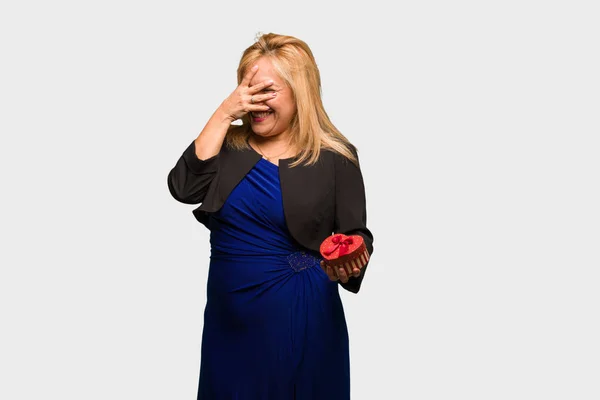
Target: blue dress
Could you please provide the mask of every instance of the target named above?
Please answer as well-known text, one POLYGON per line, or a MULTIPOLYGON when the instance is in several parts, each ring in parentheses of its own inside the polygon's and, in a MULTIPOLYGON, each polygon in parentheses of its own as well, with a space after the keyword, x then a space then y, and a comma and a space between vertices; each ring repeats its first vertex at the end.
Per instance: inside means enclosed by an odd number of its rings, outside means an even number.
POLYGON ((209 216, 211 253, 207 287, 207 301, 204 315, 198 400, 311 400, 315 399, 350 400, 349 346, 347 326, 337 283, 330 281, 320 266, 321 255, 302 247, 291 237, 285 222, 279 177, 279 166, 261 158, 230 194, 222 208, 209 216))

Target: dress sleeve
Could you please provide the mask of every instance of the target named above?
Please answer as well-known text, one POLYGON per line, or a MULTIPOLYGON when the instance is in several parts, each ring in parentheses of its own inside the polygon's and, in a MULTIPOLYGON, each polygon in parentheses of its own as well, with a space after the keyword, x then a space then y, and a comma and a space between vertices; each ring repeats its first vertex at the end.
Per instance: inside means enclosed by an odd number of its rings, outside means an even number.
POLYGON ((218 170, 218 162, 219 154, 213 156, 203 161, 197 157, 195 151, 195 141, 193 141, 184 152, 168 175, 168 187, 171 194, 176 200, 186 204, 197 204, 202 202, 208 190, 209 185, 215 176, 218 170))
MULTIPOLYGON (((335 218, 334 233, 341 233, 347 235, 361 235, 364 241, 369 255, 373 254, 373 235, 366 225, 367 221, 365 188, 360 166, 357 166, 345 157, 336 153, 335 170, 335 218)), ((359 277, 350 277, 347 283, 343 283, 338 281, 343 288, 353 293, 358 293, 368 265, 370 260, 363 267, 359 277)), ((352 153, 358 158, 356 148, 352 146, 352 153)))

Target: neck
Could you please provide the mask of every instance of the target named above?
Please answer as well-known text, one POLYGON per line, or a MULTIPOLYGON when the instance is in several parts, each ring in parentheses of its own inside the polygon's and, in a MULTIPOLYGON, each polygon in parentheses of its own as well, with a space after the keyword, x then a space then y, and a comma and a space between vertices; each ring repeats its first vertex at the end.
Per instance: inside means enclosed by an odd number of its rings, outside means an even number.
POLYGON ((265 137, 252 133, 251 137, 253 141, 261 146, 265 147, 269 146, 273 146, 273 148, 283 148, 289 145, 291 139, 289 135, 284 132, 280 134, 272 136, 265 137))
POLYGON ((270 160, 282 158, 286 158, 285 156, 293 152, 291 150, 291 138, 287 136, 283 136, 280 134, 273 137, 264 137, 254 134, 252 134, 248 142, 254 142, 255 149, 266 158, 270 160))

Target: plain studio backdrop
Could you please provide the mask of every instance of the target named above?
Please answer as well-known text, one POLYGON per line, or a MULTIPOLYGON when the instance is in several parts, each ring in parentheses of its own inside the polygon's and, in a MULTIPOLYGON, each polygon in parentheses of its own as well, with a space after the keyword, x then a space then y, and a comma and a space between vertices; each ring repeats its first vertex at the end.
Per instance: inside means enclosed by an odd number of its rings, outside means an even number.
POLYGON ((1 399, 121 400, 144 399, 192 400, 196 396, 209 255, 209 233, 192 215, 193 206, 176 202, 168 192, 166 175, 215 110, 236 87, 236 69, 243 51, 261 31, 293 35, 309 43, 320 67, 324 105, 334 124, 358 147, 367 193, 368 226, 374 234, 374 254, 360 294, 341 291, 349 327, 353 400, 600 399, 599 256, 600 233, 599 192, 600 78, 598 13, 591 1, 445 1, 341 3, 319 2, 149 2, 122 0, 97 2, 6 2, 0 8, 2 62, 0 66, 2 207, 0 389, 1 399))

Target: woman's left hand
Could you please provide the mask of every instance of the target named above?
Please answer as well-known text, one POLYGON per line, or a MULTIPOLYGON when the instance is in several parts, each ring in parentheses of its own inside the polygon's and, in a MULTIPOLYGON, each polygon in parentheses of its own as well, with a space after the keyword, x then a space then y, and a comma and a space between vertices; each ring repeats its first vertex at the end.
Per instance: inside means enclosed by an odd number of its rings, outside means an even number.
POLYGON ((326 260, 322 260, 320 263, 321 267, 325 272, 331 281, 336 281, 340 280, 343 283, 347 283, 350 277, 356 277, 360 276, 361 270, 355 266, 353 269, 349 267, 347 268, 342 267, 336 268, 331 266, 326 263, 326 260))

